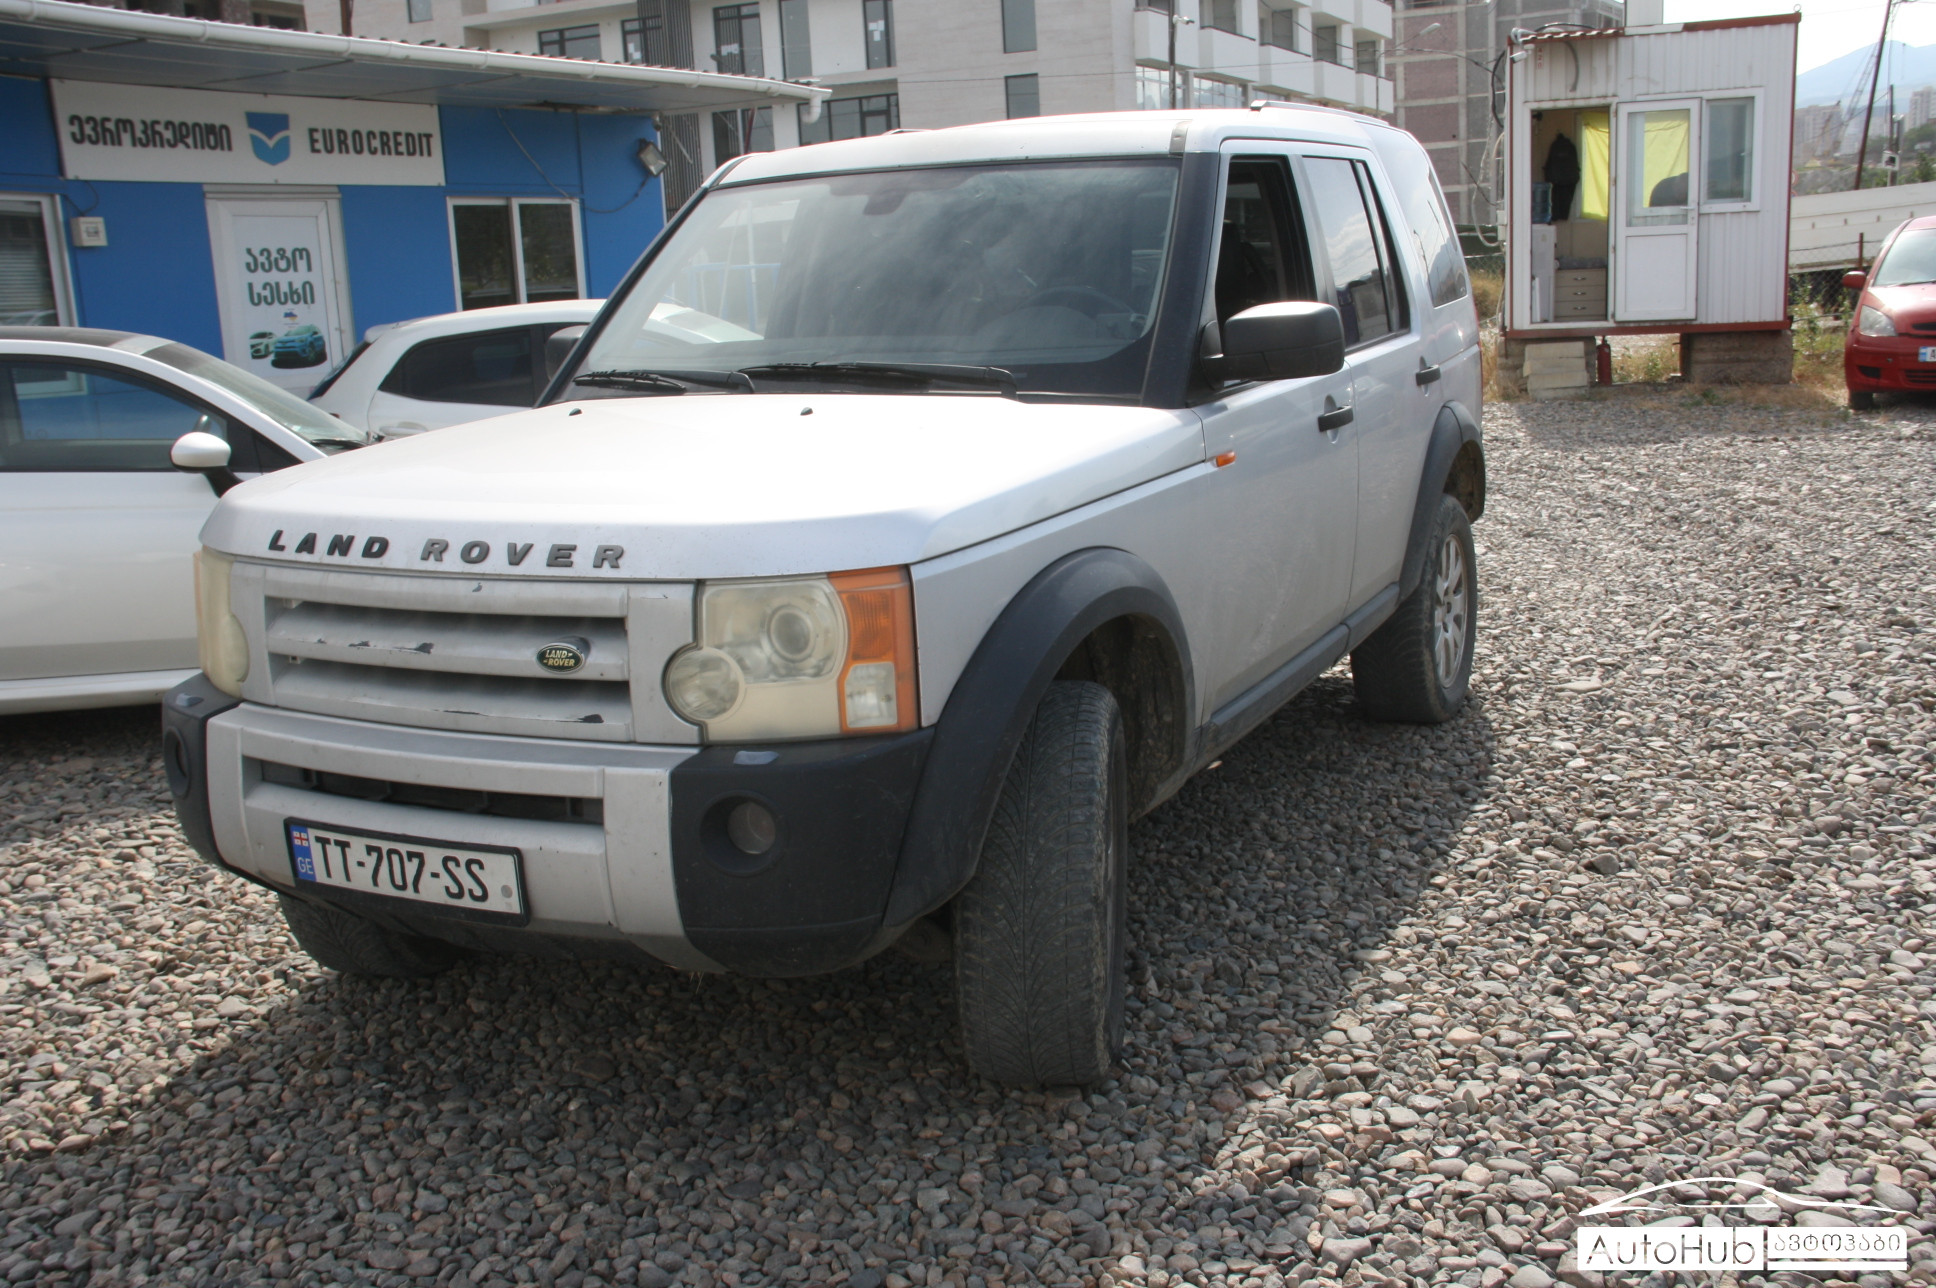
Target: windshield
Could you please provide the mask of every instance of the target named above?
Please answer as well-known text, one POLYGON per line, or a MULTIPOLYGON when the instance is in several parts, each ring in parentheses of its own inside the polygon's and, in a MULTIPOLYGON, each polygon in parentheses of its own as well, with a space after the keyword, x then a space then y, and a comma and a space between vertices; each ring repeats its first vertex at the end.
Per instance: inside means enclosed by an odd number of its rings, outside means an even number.
POLYGON ((1876 268, 1870 286, 1884 287, 1936 281, 1936 228, 1907 230, 1898 236, 1876 268))
POLYGON ((167 364, 217 386, 251 404, 270 419, 326 451, 368 443, 368 435, 274 384, 192 347, 176 342, 145 351, 143 355, 167 364))
MULTIPOLYGON (((1178 184, 1175 162, 1164 160, 989 165, 822 176, 718 189, 706 195, 613 310, 577 371, 571 397, 634 396, 639 381, 586 381, 592 373, 751 370, 757 389, 804 374, 757 370, 780 364, 870 363, 1001 369, 1004 376, 979 379, 1021 392, 1129 400, 1139 398, 1178 184)), ((820 372, 813 379, 873 388, 865 374, 820 372)), ((715 393, 744 386, 714 381, 715 393)))

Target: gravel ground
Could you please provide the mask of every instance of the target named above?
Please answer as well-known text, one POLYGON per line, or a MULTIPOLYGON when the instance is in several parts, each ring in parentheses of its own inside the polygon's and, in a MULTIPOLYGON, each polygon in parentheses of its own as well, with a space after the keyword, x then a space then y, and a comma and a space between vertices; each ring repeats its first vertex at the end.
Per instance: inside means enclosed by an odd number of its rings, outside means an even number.
MULTIPOLYGON (((1494 500, 1479 530, 1485 606, 1474 702, 1461 720, 1429 731, 1362 723, 1335 672, 1134 830, 1132 1040, 1119 1077, 1088 1094, 1003 1094, 961 1072, 946 970, 890 956, 835 978, 774 983, 516 961, 475 962, 424 985, 333 978, 298 955, 264 895, 204 867, 181 842, 167 804, 148 710, 0 721, 0 1277, 18 1283, 723 1284, 1471 1284, 1595 1283, 1563 1257, 1576 1213, 1592 1199, 1654 1180, 1718 1175, 1876 1202, 1936 1231, 1936 927, 1936 819, 1930 739, 1936 728, 1936 415, 1921 407, 1860 418, 1662 397, 1497 407, 1487 414, 1494 500)), ((1936 1245, 1918 1237, 1914 1278, 1936 1279, 1936 1245)))

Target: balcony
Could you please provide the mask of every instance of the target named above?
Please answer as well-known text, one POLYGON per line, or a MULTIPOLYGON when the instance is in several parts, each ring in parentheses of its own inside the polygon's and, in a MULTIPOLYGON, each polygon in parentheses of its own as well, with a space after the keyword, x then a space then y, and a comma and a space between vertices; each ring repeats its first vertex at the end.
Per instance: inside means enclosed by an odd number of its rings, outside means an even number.
POLYGON ((1315 75, 1312 60, 1309 55, 1266 45, 1260 47, 1259 88, 1274 92, 1281 92, 1308 97, 1314 95, 1315 75))
POLYGON ((1199 62, 1195 64, 1200 70, 1231 79, 1255 80, 1259 72, 1259 45, 1253 38, 1217 29, 1185 30, 1179 38, 1195 35, 1199 62))
MULTIPOLYGON (((1131 16, 1133 58, 1138 63, 1167 65, 1169 61, 1170 19, 1167 11, 1151 8, 1137 8, 1131 16)), ((1197 65, 1199 41, 1194 38, 1197 32, 1195 26, 1182 26, 1177 31, 1176 56, 1178 65, 1189 68, 1197 65)))

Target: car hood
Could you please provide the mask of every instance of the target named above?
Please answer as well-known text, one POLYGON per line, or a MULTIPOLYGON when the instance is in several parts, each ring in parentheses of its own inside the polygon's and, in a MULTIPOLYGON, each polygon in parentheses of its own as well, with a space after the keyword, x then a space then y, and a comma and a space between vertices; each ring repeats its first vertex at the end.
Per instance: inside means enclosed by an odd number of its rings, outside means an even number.
POLYGON ((1887 313, 1895 323, 1899 333, 1906 334, 1919 323, 1936 325, 1936 283, 1915 283, 1897 286, 1871 287, 1867 291, 1868 300, 1887 313))
POLYGON ((796 574, 913 563, 995 537, 1205 460, 1200 420, 1187 410, 1026 402, 986 395, 732 394, 605 399, 548 406, 376 445, 253 480, 227 493, 202 530, 206 545, 240 556, 352 568, 493 575, 687 579, 796 574))

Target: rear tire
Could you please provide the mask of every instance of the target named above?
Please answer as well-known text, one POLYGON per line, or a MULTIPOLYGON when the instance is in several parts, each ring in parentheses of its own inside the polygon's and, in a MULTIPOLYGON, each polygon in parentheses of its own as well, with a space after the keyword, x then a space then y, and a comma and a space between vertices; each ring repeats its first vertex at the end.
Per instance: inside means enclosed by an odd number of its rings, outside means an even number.
POLYGON ((1848 394, 1848 404, 1851 410, 1862 411, 1870 411, 1877 408, 1877 398, 1873 391, 1849 389, 1848 394))
POLYGON ((982 851, 979 869, 953 905, 957 1002, 967 1059, 978 1074, 1012 1087, 1085 1085, 1103 1079, 1115 1059, 1123 1035, 1128 797, 1127 757, 1122 718, 1109 690, 1090 682, 1057 682, 1045 694, 1008 772, 982 851))
POLYGON ((1468 696, 1476 631, 1477 593, 1475 575, 1476 561, 1469 517, 1455 497, 1442 494, 1428 539, 1428 555, 1419 584, 1395 613, 1351 654, 1355 690, 1363 712, 1375 720, 1428 724, 1449 721, 1463 706, 1468 696))
POLYGON ((300 947, 321 965, 341 973, 380 978, 423 978, 442 973, 465 955, 461 948, 436 940, 397 933, 352 913, 331 906, 314 904, 286 895, 278 895, 283 916, 300 947))

